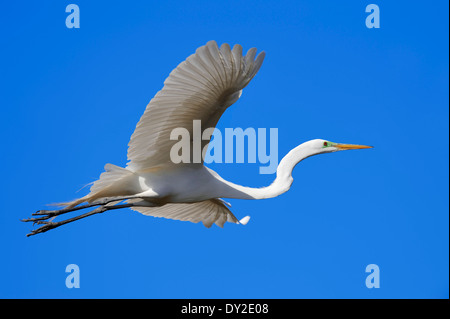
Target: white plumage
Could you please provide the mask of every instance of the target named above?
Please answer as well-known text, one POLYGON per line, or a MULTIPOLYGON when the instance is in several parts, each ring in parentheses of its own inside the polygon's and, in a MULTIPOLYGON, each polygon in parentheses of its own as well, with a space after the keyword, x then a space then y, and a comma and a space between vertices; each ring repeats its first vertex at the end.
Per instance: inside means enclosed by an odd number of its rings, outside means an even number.
MULTIPOLYGON (((67 207, 54 211, 42 210, 32 214, 37 217, 24 220, 44 225, 28 234, 33 235, 91 215, 113 209, 129 207, 146 215, 193 222, 202 222, 207 228, 214 224, 222 227, 226 221, 245 225, 250 220, 248 215, 239 221, 221 198, 260 199, 275 197, 287 191, 293 182, 292 171, 297 163, 312 155, 350 149, 370 148, 366 146, 334 143, 319 139, 306 142, 291 150, 281 161, 277 169, 277 177, 270 186, 259 188, 244 187, 225 180, 212 170, 200 163, 195 162, 175 164, 170 157, 170 151, 177 141, 170 139, 171 131, 177 128, 186 128, 192 137, 194 120, 201 120, 202 129, 215 127, 224 111, 239 99, 243 90, 257 73, 266 55, 262 52, 256 56, 256 48, 251 48, 244 57, 241 45, 235 45, 231 51, 229 44, 223 44, 219 49, 215 41, 210 41, 174 69, 164 83, 163 87, 150 102, 137 125, 129 143, 127 168, 123 168, 110 164, 105 165, 105 171, 93 184, 88 195, 68 203, 62 203, 67 207), (90 212, 64 221, 54 222, 47 220, 58 215, 94 206, 100 206, 90 212)), ((203 140, 201 150, 208 144, 210 140, 203 140)), ((193 157, 200 154, 189 154, 193 157)))
MULTIPOLYGON (((248 84, 258 71, 263 61, 265 55, 262 51, 254 61, 256 49, 250 49, 246 56, 242 56, 242 47, 236 44, 231 51, 229 44, 222 44, 220 51, 215 41, 210 41, 204 46, 198 48, 196 52, 175 68, 164 82, 164 86, 149 103, 134 132, 130 139, 128 153, 128 167, 133 170, 145 169, 162 165, 173 165, 169 156, 171 147, 177 142, 169 140, 171 131, 176 128, 186 128, 192 134, 193 120, 201 120, 203 128, 215 127, 220 117, 227 108, 239 99, 242 89, 248 84)), ((204 141, 202 147, 210 141, 204 141)))

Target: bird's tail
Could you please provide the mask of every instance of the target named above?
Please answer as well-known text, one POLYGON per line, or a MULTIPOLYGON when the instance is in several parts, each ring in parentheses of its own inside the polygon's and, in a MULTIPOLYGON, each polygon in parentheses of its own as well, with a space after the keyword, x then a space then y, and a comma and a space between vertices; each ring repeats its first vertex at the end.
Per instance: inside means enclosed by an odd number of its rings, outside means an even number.
POLYGON ((55 206, 64 207, 69 209, 74 207, 84 202, 89 202, 89 196, 87 194, 86 196, 67 202, 62 202, 47 204, 50 206, 55 206))
POLYGON ((123 196, 129 195, 136 191, 134 185, 135 179, 131 177, 136 176, 133 171, 111 164, 106 164, 104 168, 105 170, 97 181, 93 182, 89 194, 80 198, 67 202, 56 203, 50 205, 62 206, 66 206, 66 208, 72 208, 84 202, 91 203, 98 199, 106 197, 123 196))

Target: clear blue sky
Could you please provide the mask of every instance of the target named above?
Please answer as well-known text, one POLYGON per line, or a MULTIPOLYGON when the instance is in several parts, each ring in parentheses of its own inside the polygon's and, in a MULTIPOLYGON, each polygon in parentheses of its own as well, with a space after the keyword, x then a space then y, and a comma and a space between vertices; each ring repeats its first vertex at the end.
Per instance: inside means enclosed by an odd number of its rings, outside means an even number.
MULTIPOLYGON (((5 298, 443 298, 449 298, 449 184, 448 0, 426 4, 421 1, 195 1, 79 1, 4 1, 0 13, 0 78, 2 155, 1 168, 0 297, 5 298), (231 200, 236 217, 253 216, 247 227, 229 224, 223 229, 144 216, 128 210, 98 215, 31 238, 25 237, 31 226, 18 221, 50 203, 67 200, 86 194, 87 189, 75 192, 98 177, 106 162, 125 166, 127 143, 150 98, 159 90, 170 71, 200 46, 211 40, 266 50, 266 61, 239 101, 224 114, 218 128, 279 128, 279 159, 292 148, 308 139, 321 138, 331 141, 374 145, 375 149, 322 155, 307 159, 295 168, 292 190, 278 198, 261 201, 231 200), (372 2, 380 6, 381 29, 367 29, 365 7, 372 2), (80 29, 66 29, 66 4, 77 3, 81 12, 80 29), (365 287, 365 266, 376 263, 380 269, 380 289, 370 289, 365 287), (68 289, 65 285, 67 264, 80 266, 80 289, 68 289)), ((257 164, 211 164, 222 176, 237 183, 257 187, 269 184, 274 175, 260 175, 257 164)))

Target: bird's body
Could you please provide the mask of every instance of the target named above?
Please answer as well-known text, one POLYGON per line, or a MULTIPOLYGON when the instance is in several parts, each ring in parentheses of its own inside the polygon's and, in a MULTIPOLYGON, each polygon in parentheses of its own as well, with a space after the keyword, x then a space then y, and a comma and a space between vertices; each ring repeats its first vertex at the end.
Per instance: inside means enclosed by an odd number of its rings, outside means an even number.
POLYGON ((189 162, 175 163, 171 157, 171 152, 176 142, 171 135, 173 130, 181 128, 191 134, 194 129, 194 120, 200 120, 203 128, 214 128, 224 111, 240 98, 243 89, 257 73, 264 59, 264 51, 255 58, 256 49, 250 49, 246 56, 242 55, 242 46, 236 45, 232 49, 225 43, 219 49, 215 41, 210 41, 174 69, 164 83, 164 86, 149 103, 130 140, 128 152, 128 163, 125 169, 108 163, 99 179, 92 184, 89 195, 64 204, 65 208, 55 211, 39 211, 32 215, 43 216, 25 220, 44 225, 28 234, 37 234, 87 216, 113 209, 129 207, 146 215, 196 222, 202 221, 205 226, 209 227, 214 223, 222 227, 226 221, 245 224, 249 217, 238 220, 229 209, 229 205, 220 198, 253 199, 263 199, 275 197, 289 190, 293 181, 292 172, 295 166, 302 160, 313 155, 348 149, 369 148, 364 146, 334 143, 319 139, 308 141, 291 150, 281 161, 277 169, 277 175, 273 183, 266 187, 254 188, 237 185, 222 178, 214 171, 204 166, 201 152, 211 140, 202 138, 201 146, 191 140, 191 149, 201 151, 189 153, 189 162), (52 222, 47 219, 69 212, 95 206, 100 206, 91 212, 60 222, 52 222))
POLYGON ((159 204, 164 203, 190 203, 220 197, 227 188, 227 182, 221 178, 217 173, 203 165, 185 165, 181 164, 174 167, 162 167, 139 171, 132 171, 126 168, 122 168, 111 165, 106 166, 107 171, 103 174, 115 174, 117 178, 104 187, 100 185, 93 189, 83 200, 91 202, 104 197, 111 197, 126 196, 140 194, 140 196, 159 204))

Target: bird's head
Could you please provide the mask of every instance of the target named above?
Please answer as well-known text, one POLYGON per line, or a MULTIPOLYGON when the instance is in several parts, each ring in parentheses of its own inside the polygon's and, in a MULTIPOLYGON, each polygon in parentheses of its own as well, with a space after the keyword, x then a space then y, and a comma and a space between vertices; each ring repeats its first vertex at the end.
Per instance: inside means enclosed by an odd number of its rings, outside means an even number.
POLYGON ((350 144, 336 143, 321 139, 317 139, 304 143, 309 145, 307 146, 316 154, 327 153, 346 150, 359 149, 363 149, 372 148, 372 146, 360 145, 350 144))
POLYGON ((315 139, 306 142, 300 145, 293 149, 281 160, 279 165, 277 169, 277 177, 285 177, 292 184, 292 171, 297 164, 301 161, 308 157, 320 154, 335 152, 344 150, 372 148, 372 146, 350 144, 336 143, 321 139, 315 139))

